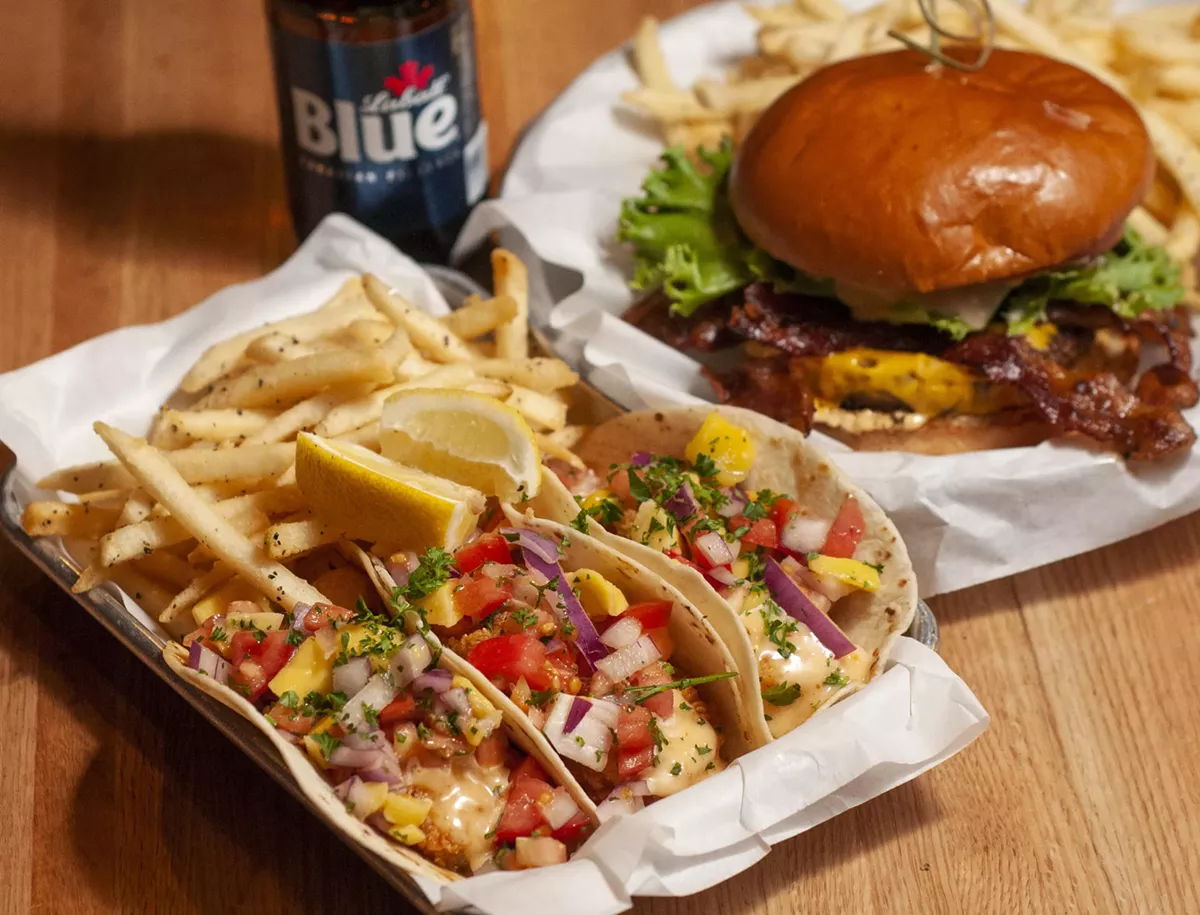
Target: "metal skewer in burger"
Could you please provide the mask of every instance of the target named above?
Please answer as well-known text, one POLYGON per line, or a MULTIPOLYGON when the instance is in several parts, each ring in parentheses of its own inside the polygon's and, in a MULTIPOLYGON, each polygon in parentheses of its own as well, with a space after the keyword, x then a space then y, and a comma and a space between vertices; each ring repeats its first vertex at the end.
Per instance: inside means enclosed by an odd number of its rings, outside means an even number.
POLYGON ((634 244, 639 265, 634 285, 662 293, 634 307, 627 319, 674 344, 705 352, 740 343, 740 362, 708 370, 721 401, 754 408, 803 429, 816 426, 860 448, 942 453, 1030 444, 1073 433, 1134 458, 1155 458, 1190 447, 1196 436, 1178 410, 1196 403, 1178 267, 1124 224, 1152 181, 1155 156, 1135 107, 1113 89, 1079 69, 1036 54, 991 48, 990 10, 977 13, 977 44, 940 44, 938 37, 962 38, 937 27, 936 11, 924 4, 933 32, 932 46, 854 58, 825 67, 782 96, 762 115, 740 146, 702 154, 699 168, 675 150, 623 209, 619 237, 634 244), (1139 351, 1145 342, 1165 345, 1169 360, 1138 376, 1139 351))

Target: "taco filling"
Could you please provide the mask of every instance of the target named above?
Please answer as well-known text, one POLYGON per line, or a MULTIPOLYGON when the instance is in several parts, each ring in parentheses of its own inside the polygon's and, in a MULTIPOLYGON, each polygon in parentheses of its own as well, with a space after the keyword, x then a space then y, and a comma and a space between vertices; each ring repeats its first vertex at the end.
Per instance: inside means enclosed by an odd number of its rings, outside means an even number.
POLYGON ((580 513, 571 526, 586 531, 593 523, 662 554, 702 575, 742 621, 757 659, 763 703, 772 732, 781 733, 798 725, 848 684, 866 682, 875 658, 855 645, 828 615, 834 604, 851 594, 878 590, 883 566, 854 558, 864 534, 864 517, 855 496, 847 494, 834 514, 817 514, 805 505, 803 494, 746 488, 745 481, 754 468, 756 449, 749 433, 715 412, 708 415, 681 458, 635 452, 627 463, 611 465, 603 478, 593 473, 568 476, 564 481, 576 497, 580 513))
POLYGON ((671 665, 675 649, 669 624, 678 611, 671 601, 633 602, 599 571, 583 568, 565 572, 561 563, 563 544, 525 528, 505 528, 482 534, 453 554, 432 548, 419 558, 412 554, 393 556, 387 567, 398 584, 392 601, 396 610, 414 609, 448 647, 504 693, 543 735, 587 793, 601 804, 601 815, 639 808, 648 800, 672 794, 724 768, 720 731, 697 692, 696 686, 737 675, 731 671, 695 677, 671 665))
POLYGON ((355 610, 329 604, 298 605, 294 613, 263 612, 258 604, 232 605, 227 613, 212 616, 184 639, 190 667, 215 678, 252 702, 289 742, 302 746, 352 815, 396 842, 415 850, 440 867, 465 876, 492 868, 512 869, 564 862, 594 828, 594 822, 563 787, 555 787, 540 764, 512 742, 501 712, 467 679, 439 666, 440 646, 412 613, 390 618, 372 612, 361 598, 355 610))

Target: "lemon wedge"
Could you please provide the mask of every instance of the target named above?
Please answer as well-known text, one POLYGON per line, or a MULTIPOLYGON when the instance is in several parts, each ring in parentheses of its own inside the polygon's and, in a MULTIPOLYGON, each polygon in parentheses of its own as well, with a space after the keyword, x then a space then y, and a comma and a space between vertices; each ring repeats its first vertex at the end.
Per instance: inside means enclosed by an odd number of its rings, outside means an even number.
POLYGON ((355 444, 328 440, 303 432, 296 439, 296 480, 304 496, 319 517, 357 539, 397 544, 396 548, 420 551, 436 546, 451 550, 459 546, 475 528, 487 500, 479 491, 396 463, 355 444))
POLYGON ((491 397, 463 390, 415 389, 398 392, 385 403, 381 418, 380 437, 383 454, 389 458, 443 476, 511 503, 536 495, 540 487, 541 455, 532 429, 518 411, 491 397))

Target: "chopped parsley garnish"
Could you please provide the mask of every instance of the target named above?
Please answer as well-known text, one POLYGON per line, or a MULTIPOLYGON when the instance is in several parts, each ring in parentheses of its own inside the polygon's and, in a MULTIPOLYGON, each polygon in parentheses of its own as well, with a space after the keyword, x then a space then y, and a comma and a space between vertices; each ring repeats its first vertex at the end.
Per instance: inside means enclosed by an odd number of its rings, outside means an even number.
POLYGON ((532 691, 527 702, 528 705, 541 708, 549 701, 557 695, 558 690, 552 688, 542 691, 532 691))
POLYGON ((318 746, 324 758, 328 760, 335 749, 341 744, 341 740, 326 732, 319 732, 310 735, 318 746))
POLYGON ((849 681, 848 677, 844 672, 839 669, 832 672, 825 678, 824 685, 838 687, 846 685, 849 681))
POLYGON ((675 689, 684 689, 688 687, 731 678, 738 676, 737 672, 730 671, 720 673, 676 680, 667 683, 654 685, 626 687, 622 692, 623 695, 634 699, 636 703, 640 704, 660 693, 675 689))
POLYGON ((878 564, 874 563, 864 563, 864 564, 872 568, 878 573, 882 574, 884 570, 884 565, 881 563, 878 564))
POLYGON ((378 719, 379 711, 372 706, 366 703, 361 703, 362 716, 372 730, 378 729, 378 719))
POLYGON ((577 515, 571 520, 570 525, 572 528, 586 534, 589 530, 589 516, 587 510, 581 509, 577 515))
POLYGON ((631 466, 628 470, 629 487, 631 496, 639 503, 650 501, 653 497, 649 488, 641 477, 635 471, 631 466))
POLYGON ((706 768, 707 772, 715 769, 715 762, 711 761, 707 764, 706 768))
POLYGON ((423 723, 417 723, 417 730, 418 740, 425 741, 429 739, 431 735, 429 728, 423 723))
POLYGON ((782 659, 786 660, 794 653, 795 649, 788 640, 788 636, 798 628, 798 623, 784 614, 781 608, 773 601, 767 599, 760 610, 768 640, 776 646, 782 659))
POLYGON ((453 555, 439 547, 431 547, 420 558, 417 568, 413 570, 404 589, 405 596, 411 603, 428 596, 440 588, 450 577, 450 569, 454 563, 453 555))
POLYGON ((714 459, 708 453, 699 453, 693 463, 693 467, 695 471, 701 478, 706 479, 715 477, 720 472, 714 459))
POLYGON ((651 731, 656 751, 659 751, 667 745, 668 740, 662 732, 656 719, 652 716, 650 722, 651 731))
POLYGON ((250 630, 252 636, 258 644, 262 644, 265 640, 267 636, 265 632, 257 628, 253 628, 250 630))
POLYGON ((288 690, 279 697, 279 703, 285 707, 294 710, 298 708, 300 700, 296 692, 292 690, 288 690))
POLYGON ((588 533, 584 516, 589 516, 599 522, 602 526, 609 527, 620 521, 623 515, 623 511, 619 502, 611 498, 604 498, 585 508, 581 508, 580 515, 573 521, 571 526, 584 533, 588 533))
POLYGON ((680 763, 676 762, 672 767, 670 771, 673 776, 679 776, 682 772, 682 767, 680 763))
POLYGON ((705 744, 705 746, 695 745, 695 748, 698 754, 702 756, 712 752, 711 748, 705 744))
POLYGON ((576 735, 574 739, 576 743, 579 747, 583 747, 585 744, 584 737, 576 735))
POLYGON ((292 647, 298 647, 305 639, 305 635, 298 630, 290 630, 286 638, 287 644, 292 647))
POLYGON ((227 633, 219 626, 214 626, 212 633, 208 636, 208 640, 214 642, 220 642, 226 640, 228 637, 227 633))
POLYGON ((538 616, 533 610, 526 608, 519 608, 511 612, 511 619, 521 626, 522 629, 527 629, 537 624, 538 620, 538 616))
POLYGON ((788 706, 797 700, 801 693, 801 685, 786 682, 782 682, 762 691, 762 698, 767 702, 776 706, 788 706))
POLYGON ((743 509, 742 513, 747 520, 754 521, 764 519, 768 516, 768 508, 758 501, 747 501, 743 509))

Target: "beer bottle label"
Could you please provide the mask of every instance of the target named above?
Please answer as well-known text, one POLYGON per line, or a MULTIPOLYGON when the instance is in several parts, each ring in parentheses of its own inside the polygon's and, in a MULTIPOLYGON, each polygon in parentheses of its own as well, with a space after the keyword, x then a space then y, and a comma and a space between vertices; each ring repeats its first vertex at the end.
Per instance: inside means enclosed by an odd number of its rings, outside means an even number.
POLYGON ((475 64, 473 23, 469 4, 463 4, 444 20, 413 35, 386 41, 348 43, 313 39, 276 26, 273 30, 282 132, 294 213, 303 234, 310 230, 330 211, 348 212, 384 235, 395 238, 452 223, 485 194, 487 183, 486 125, 480 118, 475 64))

